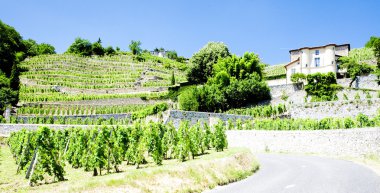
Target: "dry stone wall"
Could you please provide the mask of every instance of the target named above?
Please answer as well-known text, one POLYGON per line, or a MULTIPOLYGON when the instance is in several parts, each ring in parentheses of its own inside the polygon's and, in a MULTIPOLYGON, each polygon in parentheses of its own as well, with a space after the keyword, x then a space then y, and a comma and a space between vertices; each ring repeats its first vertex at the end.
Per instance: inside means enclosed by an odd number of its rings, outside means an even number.
POLYGON ((292 118, 307 118, 320 119, 328 117, 356 117, 360 113, 364 114, 371 117, 376 116, 380 107, 380 99, 374 99, 370 100, 360 100, 342 101, 324 102, 320 102, 300 104, 295 104, 288 108, 289 113, 292 118))
MULTIPOLYGON (((380 90, 380 87, 377 83, 377 79, 376 75, 372 74, 371 74, 367 76, 360 76, 357 82, 357 83, 355 82, 351 85, 355 88, 368 89, 376 90, 380 90)), ((345 87, 349 87, 349 83, 351 82, 351 79, 347 78, 343 79, 339 79, 338 78, 337 83, 345 87)))
POLYGON ((205 122, 211 125, 216 124, 219 119, 225 122, 229 121, 230 120, 234 123, 239 119, 243 121, 245 120, 252 119, 252 117, 251 116, 241 115, 236 115, 219 113, 199 112, 192 111, 188 111, 171 110, 169 113, 168 118, 163 122, 167 123, 172 122, 172 123, 175 127, 179 127, 180 122, 184 120, 186 120, 190 122, 190 124, 196 124, 200 120, 201 124, 205 123, 205 122))
POLYGON ((255 152, 262 152, 266 151, 275 152, 310 153, 323 154, 337 156, 360 156, 372 154, 380 155, 380 128, 363 128, 361 129, 331 130, 295 131, 272 131, 250 130, 235 130, 227 131, 228 142, 230 147, 246 147, 255 152))

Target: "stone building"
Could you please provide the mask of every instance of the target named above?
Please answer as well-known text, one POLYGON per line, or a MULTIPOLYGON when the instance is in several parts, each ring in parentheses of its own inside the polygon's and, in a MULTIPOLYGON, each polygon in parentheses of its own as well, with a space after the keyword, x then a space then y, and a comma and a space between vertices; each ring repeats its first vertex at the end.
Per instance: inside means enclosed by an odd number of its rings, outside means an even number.
POLYGON ((337 59, 342 56, 348 56, 350 49, 350 44, 344 44, 340 45, 334 44, 329 44, 324 46, 312 47, 305 47, 297 49, 291 50, 289 51, 290 55, 290 63, 285 65, 286 71, 286 79, 287 83, 291 83, 290 79, 292 74, 296 73, 300 73, 309 74, 320 72, 321 73, 326 73, 331 72, 338 73, 338 66, 337 59))

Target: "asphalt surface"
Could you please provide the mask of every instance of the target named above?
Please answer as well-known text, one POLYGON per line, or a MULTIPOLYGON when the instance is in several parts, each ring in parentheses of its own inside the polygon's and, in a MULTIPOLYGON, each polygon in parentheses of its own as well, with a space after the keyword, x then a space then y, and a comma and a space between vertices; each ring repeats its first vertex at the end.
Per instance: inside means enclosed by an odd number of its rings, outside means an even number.
POLYGON ((260 165, 260 170, 253 175, 241 181, 224 186, 219 186, 207 193, 284 193, 380 193, 380 177, 371 170, 365 167, 349 161, 340 160, 311 156, 299 156, 276 154, 259 154, 258 157, 260 165))

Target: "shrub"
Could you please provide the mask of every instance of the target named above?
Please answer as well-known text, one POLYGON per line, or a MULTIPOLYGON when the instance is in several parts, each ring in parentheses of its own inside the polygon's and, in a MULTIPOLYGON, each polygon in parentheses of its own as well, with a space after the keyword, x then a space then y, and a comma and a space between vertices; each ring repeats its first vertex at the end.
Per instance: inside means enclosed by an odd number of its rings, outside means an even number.
POLYGON ((192 88, 192 89, 185 90, 183 93, 178 96, 178 99, 179 107, 181 110, 192 111, 197 111, 199 106, 199 104, 197 100, 197 90, 196 88, 192 88))

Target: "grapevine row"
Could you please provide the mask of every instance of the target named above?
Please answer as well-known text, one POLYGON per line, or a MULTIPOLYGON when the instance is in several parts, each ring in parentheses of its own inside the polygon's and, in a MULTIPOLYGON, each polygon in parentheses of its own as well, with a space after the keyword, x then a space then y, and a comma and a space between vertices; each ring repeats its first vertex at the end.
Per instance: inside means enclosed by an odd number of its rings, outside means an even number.
POLYGON ((8 141, 12 153, 18 167, 18 174, 22 171, 26 173, 26 177, 30 180, 30 185, 35 185, 45 179, 46 175, 53 176, 56 182, 64 180, 65 170, 65 164, 69 164, 75 168, 82 168, 86 171, 91 171, 93 176, 102 175, 106 171, 108 173, 120 171, 120 166, 123 161, 130 165, 135 165, 137 169, 143 164, 147 164, 150 156, 157 165, 161 165, 164 159, 177 159, 181 161, 193 159, 197 156, 204 154, 206 150, 213 148, 217 151, 223 151, 227 146, 224 122, 219 122, 212 131, 207 124, 202 125, 198 123, 190 127, 188 122, 182 122, 177 130, 171 124, 165 125, 161 123, 150 122, 146 124, 136 122, 130 126, 104 126, 90 129, 74 128, 59 130, 54 130, 47 127, 41 127, 37 131, 23 130, 12 133, 8 141))

